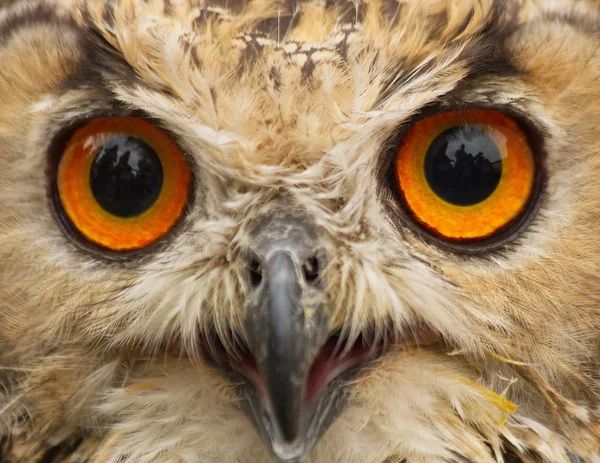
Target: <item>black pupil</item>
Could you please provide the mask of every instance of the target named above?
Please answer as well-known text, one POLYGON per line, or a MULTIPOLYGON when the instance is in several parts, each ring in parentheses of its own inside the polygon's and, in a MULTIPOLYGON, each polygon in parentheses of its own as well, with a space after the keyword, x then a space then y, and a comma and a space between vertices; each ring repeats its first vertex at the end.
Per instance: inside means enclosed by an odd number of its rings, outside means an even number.
POLYGON ((449 129, 436 137, 428 149, 425 159, 425 170, 426 178, 431 188, 439 197, 452 204, 462 206, 474 205, 483 201, 491 195, 498 186, 502 172, 502 164, 501 155, 495 143, 486 133, 476 128, 467 126, 460 126, 449 129))
POLYGON ((151 207, 159 196, 163 180, 163 171, 159 157, 153 149, 141 140, 133 137, 123 136, 109 141, 103 145, 97 154, 93 162, 90 174, 90 184, 93 195, 101 207, 111 214, 121 217, 132 217, 140 215, 151 207))

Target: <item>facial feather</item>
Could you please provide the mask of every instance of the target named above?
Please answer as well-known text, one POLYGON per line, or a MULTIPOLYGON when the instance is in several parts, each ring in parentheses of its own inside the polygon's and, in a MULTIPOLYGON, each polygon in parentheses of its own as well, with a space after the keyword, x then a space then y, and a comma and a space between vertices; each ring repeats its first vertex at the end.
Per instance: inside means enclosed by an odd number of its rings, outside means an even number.
POLYGON ((333 258, 328 266, 328 310, 337 329, 353 340, 372 329, 393 341, 410 336, 415 325, 423 322, 441 334, 445 343, 436 349, 394 349, 355 382, 347 409, 315 449, 310 462, 406 462, 504 461, 508 452, 554 463, 569 462, 569 451, 593 461, 600 457, 598 385, 600 266, 598 181, 600 141, 597 134, 600 63, 595 2, 428 1, 282 4, 264 1, 225 5, 180 0, 7 3, 0 24, 0 59, 4 64, 0 88, 0 344, 5 393, 0 398, 1 435, 10 443, 10 461, 31 461, 52 447, 85 435, 99 462, 202 462, 271 461, 237 402, 233 386, 199 356, 197 338, 213 329, 231 352, 244 342, 245 254, 252 249, 251 230, 259 219, 280 208, 302 209, 318 226, 320 244, 333 258), (458 105, 498 106, 527 117, 539 135, 546 180, 540 211, 529 228, 499 251, 484 255, 457 255, 422 240, 419 235, 397 223, 389 189, 381 180, 391 143, 425 107, 458 105), (187 155, 195 176, 193 199, 182 225, 155 250, 132 261, 109 261, 75 247, 55 223, 47 193, 54 151, 72 124, 100 115, 141 112, 172 134, 187 155))

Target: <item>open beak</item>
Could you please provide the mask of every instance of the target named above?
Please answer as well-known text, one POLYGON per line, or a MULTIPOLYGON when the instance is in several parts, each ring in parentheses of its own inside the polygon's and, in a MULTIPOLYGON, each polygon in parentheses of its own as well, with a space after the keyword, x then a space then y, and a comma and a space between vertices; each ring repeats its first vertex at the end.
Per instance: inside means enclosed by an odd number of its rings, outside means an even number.
POLYGON ((327 264, 327 256, 319 247, 315 231, 306 218, 280 213, 264 219, 254 231, 254 254, 248 260, 247 281, 250 294, 244 328, 248 345, 248 355, 229 357, 228 362, 231 369, 243 375, 247 387, 241 389, 245 408, 267 446, 280 462, 301 462, 343 409, 343 385, 348 381, 352 369, 367 359, 370 349, 360 343, 347 350, 340 345, 339 338, 330 334, 331 309, 327 305, 325 276, 323 271, 327 264))
MULTIPOLYGON (((253 254, 248 256, 246 278, 249 293, 243 339, 247 343, 231 354, 217 338, 214 343, 221 348, 214 349, 210 356, 224 373, 235 380, 242 405, 268 448, 279 463, 301 463, 346 406, 345 394, 352 381, 366 363, 384 352, 384 340, 374 337, 367 339, 364 334, 351 343, 332 328, 333 309, 328 304, 326 276, 328 257, 320 246, 316 230, 306 217, 280 212, 264 218, 256 227, 252 236, 253 254)), ((425 346, 440 342, 440 335, 426 326, 413 326, 407 338, 392 338, 395 346, 425 346)))
POLYGON ((278 435, 279 440, 290 443, 296 440, 302 428, 306 428, 304 406, 309 366, 307 360, 306 347, 314 343, 320 334, 314 328, 308 332, 306 314, 303 309, 303 290, 298 277, 293 256, 284 250, 273 255, 265 265, 265 279, 264 286, 260 299, 261 303, 247 328, 251 335, 253 352, 263 381, 262 388, 264 404, 273 418, 274 430, 278 435))

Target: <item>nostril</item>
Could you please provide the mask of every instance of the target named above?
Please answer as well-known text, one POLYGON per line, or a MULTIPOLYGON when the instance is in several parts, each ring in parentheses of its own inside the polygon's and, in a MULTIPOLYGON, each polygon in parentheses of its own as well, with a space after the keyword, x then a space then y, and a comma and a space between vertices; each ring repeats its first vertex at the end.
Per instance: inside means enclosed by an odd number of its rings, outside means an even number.
POLYGON ((305 279, 307 283, 311 284, 315 284, 318 280, 320 272, 319 261, 316 256, 312 256, 306 260, 302 268, 303 274, 305 279))
POLYGON ((247 268, 248 282, 251 289, 255 289, 259 287, 262 281, 262 268, 261 264, 258 259, 254 257, 250 259, 247 268))

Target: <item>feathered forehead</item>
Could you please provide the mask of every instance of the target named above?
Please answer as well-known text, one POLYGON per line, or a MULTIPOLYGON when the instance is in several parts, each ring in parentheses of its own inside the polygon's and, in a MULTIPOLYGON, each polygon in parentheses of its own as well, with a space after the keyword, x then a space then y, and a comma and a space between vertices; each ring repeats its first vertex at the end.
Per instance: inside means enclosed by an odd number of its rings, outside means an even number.
MULTIPOLYGON (((109 43, 125 53, 133 40, 139 40, 138 46, 151 46, 151 35, 156 45, 163 40, 178 39, 192 61, 199 65, 208 58, 205 49, 219 44, 219 51, 247 51, 233 58, 226 57, 226 63, 245 61, 251 54, 260 54, 263 50, 280 51, 288 55, 296 55, 302 51, 308 57, 319 50, 327 50, 342 58, 347 58, 348 46, 353 44, 358 35, 379 49, 386 49, 392 53, 423 58, 432 51, 459 41, 467 40, 477 35, 493 21, 499 21, 508 8, 505 2, 494 0, 466 0, 458 2, 447 0, 340 0, 330 1, 242 0, 227 2, 220 0, 147 0, 140 2, 133 0, 79 0, 83 17, 90 20, 109 43), (353 29, 357 34, 341 33, 353 29)), ((315 64, 328 60, 323 56, 316 58, 315 64)), ((306 60, 292 60, 304 67, 306 60)), ((509 2, 514 6, 520 2, 509 2)))
POLYGON ((261 0, 245 2, 227 2, 192 0, 118 0, 111 2, 97 0, 84 2, 79 9, 79 21, 98 32, 105 46, 125 60, 140 78, 140 86, 166 95, 184 104, 188 113, 203 126, 222 133, 232 133, 243 142, 244 157, 251 159, 260 152, 260 163, 279 164, 287 157, 307 162, 339 141, 347 138, 379 110, 388 109, 390 96, 406 81, 428 74, 413 91, 419 97, 414 102, 414 110, 426 103, 427 95, 422 83, 443 72, 448 85, 435 84, 439 91, 450 88, 468 73, 468 64, 461 58, 483 32, 501 28, 504 19, 497 3, 490 1, 417 1, 369 0, 365 2, 288 2, 261 0))

